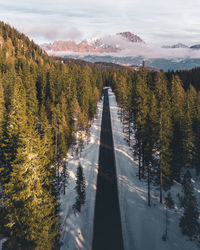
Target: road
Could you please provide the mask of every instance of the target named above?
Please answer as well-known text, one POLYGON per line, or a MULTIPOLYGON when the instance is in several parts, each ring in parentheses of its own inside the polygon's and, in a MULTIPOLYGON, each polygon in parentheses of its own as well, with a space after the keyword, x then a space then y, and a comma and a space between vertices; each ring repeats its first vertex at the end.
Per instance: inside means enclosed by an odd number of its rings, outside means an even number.
POLYGON ((113 141, 110 113, 108 93, 108 88, 104 92, 104 100, 101 129, 100 142, 99 165, 97 181, 96 203, 95 206, 94 227, 93 238, 93 243, 92 250, 124 250, 123 243, 120 212, 119 205, 118 193, 116 175, 116 171, 114 154, 113 141))

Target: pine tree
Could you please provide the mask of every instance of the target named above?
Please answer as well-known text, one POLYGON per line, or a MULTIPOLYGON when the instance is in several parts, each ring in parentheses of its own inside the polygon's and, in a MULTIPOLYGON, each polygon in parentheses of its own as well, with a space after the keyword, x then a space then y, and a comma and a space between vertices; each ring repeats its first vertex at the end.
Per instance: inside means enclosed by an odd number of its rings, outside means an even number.
POLYGON ((138 172, 139 180, 141 177, 141 169, 143 172, 143 176, 144 174, 144 167, 145 169, 144 163, 144 159, 142 159, 143 153, 143 141, 142 143, 145 127, 145 122, 148 111, 148 101, 147 97, 148 93, 148 89, 146 81, 146 72, 144 68, 143 71, 138 74, 137 76, 135 88, 134 99, 134 113, 135 133, 136 145, 135 145, 139 160, 138 172), (142 165, 141 167, 141 163, 142 161, 142 165))
POLYGON ((55 154, 55 148, 53 144, 53 129, 48 120, 46 114, 44 105, 41 106, 40 115, 40 124, 41 122, 40 131, 39 129, 41 139, 44 146, 46 150, 46 154, 45 154, 49 162, 49 163, 45 166, 49 168, 49 177, 46 179, 49 180, 48 186, 49 184, 50 186, 53 181, 54 176, 55 178, 55 174, 54 169, 51 168, 51 164, 54 162, 55 154))
MULTIPOLYGON (((2 163, 3 155, 3 143, 2 139, 3 135, 3 126, 5 115, 5 107, 4 92, 1 79, 1 75, 0 77, 0 174, 2 177, 2 169, 3 171, 2 167, 3 161, 2 163)), ((0 195, 1 197, 2 189, 3 181, 0 177, 0 195)))
POLYGON ((163 176, 164 177, 166 181, 165 186, 166 186, 168 180, 169 183, 171 173, 171 169, 170 165, 171 161, 171 153, 170 146, 172 138, 172 131, 171 112, 171 108, 166 79, 163 73, 162 72, 158 75, 157 82, 157 87, 159 102, 159 121, 160 125, 159 132, 159 140, 158 144, 159 156, 159 164, 160 186, 160 203, 162 203, 163 176))
POLYGON ((186 105, 186 110, 181 124, 182 136, 182 144, 183 152, 182 159, 183 157, 182 163, 183 161, 183 166, 186 167, 192 168, 193 166, 193 161, 194 145, 194 141, 193 124, 190 110, 189 109, 189 104, 187 100, 186 105))
POLYGON ((148 105, 148 109, 149 109, 147 114, 145 123, 144 128, 144 132, 142 140, 143 153, 143 157, 145 164, 147 168, 147 172, 148 192, 148 204, 150 207, 150 189, 151 175, 152 167, 153 169, 155 165, 154 161, 155 163, 154 157, 155 159, 155 153, 157 149, 158 142, 159 126, 159 121, 157 103, 155 95, 149 90, 148 105))
POLYGON ((83 173, 83 168, 81 164, 79 162, 78 168, 77 166, 76 182, 76 186, 75 188, 77 193, 76 202, 73 207, 75 211, 80 212, 81 212, 81 208, 82 206, 85 202, 86 195, 85 192, 85 188, 86 184, 85 183, 85 179, 83 173))
POLYGON ((126 115, 126 119, 128 122, 128 139, 129 145, 130 147, 131 133, 131 124, 133 121, 133 96, 132 83, 131 79, 128 79, 127 82, 127 100, 125 110, 126 115))
POLYGON ((65 86, 66 100, 67 104, 67 108, 69 123, 69 131, 68 146, 74 143, 74 137, 75 129, 74 125, 76 109, 77 105, 76 90, 76 81, 73 79, 72 74, 67 75, 67 78, 65 86))
POLYGON ((194 194, 194 189, 191 180, 191 176, 189 172, 187 172, 184 177, 183 183, 184 193, 183 205, 184 209, 184 213, 180 220, 180 222, 179 224, 181 228, 183 234, 189 236, 191 239, 194 235, 195 236, 199 235, 200 226, 198 221, 199 215, 196 198, 194 194))
POLYGON ((193 167, 197 167, 198 162, 197 157, 198 159, 198 148, 197 150, 198 144, 198 136, 196 137, 198 133, 198 105, 197 93, 193 86, 191 85, 190 85, 188 90, 187 91, 186 109, 185 116, 185 128, 184 132, 185 136, 184 144, 185 154, 185 164, 186 166, 191 168, 193 167))
POLYGON ((102 71, 90 66, 66 65, 49 57, 43 50, 27 37, 0 21, 0 33, 3 40, 0 50, 0 134, 0 184, 3 191, 1 198, 2 209, 5 213, 4 227, 8 233, 5 249, 55 249, 59 238, 59 219, 58 214, 59 210, 58 199, 59 192, 60 170, 68 149, 75 141, 75 130, 83 131, 89 128, 89 120, 93 118, 96 110, 96 104, 101 94, 104 79, 102 71))
POLYGON ((53 108, 52 113, 52 124, 54 136, 54 142, 55 148, 54 159, 54 163, 56 167, 56 172, 57 180, 58 190, 60 187, 60 171, 61 159, 60 150, 61 126, 61 116, 60 105, 58 104, 53 108))
POLYGON ((48 176, 48 172, 46 168, 48 161, 46 154, 46 149, 38 133, 35 129, 33 116, 30 114, 27 121, 27 125, 26 129, 22 135, 22 143, 17 149, 16 158, 11 162, 12 169, 9 182, 5 186, 5 196, 3 200, 3 204, 7 209, 7 226, 9 230, 8 240, 4 246, 9 249, 52 249, 59 240, 59 219, 55 212, 56 205, 49 186, 45 188, 48 176))
POLYGON ((33 114, 35 118, 35 122, 39 121, 38 120, 38 103, 36 87, 36 83, 30 73, 28 69, 27 68, 25 72, 23 72, 23 82, 26 89, 26 95, 27 109, 33 114))
POLYGON ((184 118, 184 110, 185 96, 185 92, 182 86, 182 84, 178 76, 174 76, 172 77, 171 88, 171 99, 172 115, 172 119, 173 133, 171 146, 172 154, 172 175, 174 179, 179 180, 180 178, 180 173, 181 169, 184 165, 183 157, 184 153, 183 145, 182 141, 184 137, 183 134, 182 124, 184 124, 183 120, 184 118))
POLYGON ((2 170, 2 176, 1 176, 4 182, 7 182, 9 179, 9 174, 12 169, 11 164, 11 163, 15 159, 18 147, 21 145, 22 141, 22 137, 25 130, 26 118, 27 120, 26 113, 26 107, 25 90, 23 85, 20 79, 16 77, 14 78, 13 79, 13 87, 12 92, 10 98, 9 105, 7 109, 7 113, 5 117, 5 121, 3 130, 2 147, 2 162, 1 166, 2 170))
POLYGON ((67 150, 67 143, 69 136, 69 120, 67 106, 66 98, 64 93, 62 90, 59 102, 60 104, 61 119, 60 134, 60 157, 62 158, 66 156, 67 150))
POLYGON ((198 93, 197 104, 197 109, 196 118, 194 120, 194 145, 193 160, 194 168, 195 166, 198 176, 200 173, 200 92, 198 93))
POLYGON ((82 112, 85 114, 86 120, 88 119, 89 111, 89 100, 91 88, 90 83, 90 78, 89 76, 87 67, 83 68, 80 69, 77 75, 77 96, 78 102, 82 112))
POLYGON ((5 115, 5 102, 4 95, 4 91, 2 83, 1 74, 0 76, 0 137, 2 137, 4 117, 5 115))
POLYGON ((162 237, 163 240, 166 241, 168 237, 168 230, 169 224, 168 213, 168 209, 170 209, 174 208, 174 203, 171 196, 171 195, 170 191, 165 199, 165 204, 166 208, 165 208, 166 210, 165 211, 166 223, 165 232, 162 237))

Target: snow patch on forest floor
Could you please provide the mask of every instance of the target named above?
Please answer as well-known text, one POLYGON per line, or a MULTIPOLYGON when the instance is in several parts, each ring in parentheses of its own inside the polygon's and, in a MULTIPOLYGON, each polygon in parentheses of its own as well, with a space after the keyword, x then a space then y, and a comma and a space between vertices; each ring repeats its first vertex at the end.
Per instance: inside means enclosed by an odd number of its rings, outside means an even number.
POLYGON ((61 249, 65 250, 68 249, 72 250, 85 249, 92 249, 93 227, 93 223, 95 203, 96 191, 97 172, 99 155, 99 149, 100 137, 103 103, 102 99, 98 104, 97 111, 97 115, 92 124, 90 131, 90 141, 85 146, 82 152, 80 157, 76 156, 74 157, 69 152, 68 159, 67 168, 69 177, 68 178, 65 195, 61 194, 60 200, 61 210, 61 239, 63 244, 61 249), (86 189, 86 197, 84 205, 82 205, 80 213, 74 211, 73 206, 75 204, 77 195, 75 188, 76 184, 76 173, 77 169, 79 162, 83 168, 83 175, 85 179, 86 189))
POLYGON ((6 239, 1 237, 1 234, 0 236, 0 250, 2 249, 3 244, 6 240, 6 239))
MULTIPOLYGON (((137 162, 133 157, 133 150, 128 145, 126 136, 123 132, 122 122, 120 122, 119 111, 114 93, 109 88, 109 95, 111 118, 113 138, 114 142, 116 166, 118 185, 119 198, 122 226, 124 245, 125 250, 181 250, 195 250, 199 249, 195 242, 182 235, 179 225, 179 220, 182 213, 182 210, 179 205, 177 194, 181 194, 182 187, 178 182, 174 184, 170 191, 173 199, 176 205, 174 210, 168 210, 168 219, 169 223, 168 228, 168 237, 166 241, 161 240, 166 228, 166 211, 164 205, 159 204, 159 191, 158 186, 151 186, 151 207, 147 207, 147 185, 145 180, 139 181, 138 178, 138 167, 137 162)), ((196 180, 195 188, 197 193, 200 191, 199 180, 196 180)))

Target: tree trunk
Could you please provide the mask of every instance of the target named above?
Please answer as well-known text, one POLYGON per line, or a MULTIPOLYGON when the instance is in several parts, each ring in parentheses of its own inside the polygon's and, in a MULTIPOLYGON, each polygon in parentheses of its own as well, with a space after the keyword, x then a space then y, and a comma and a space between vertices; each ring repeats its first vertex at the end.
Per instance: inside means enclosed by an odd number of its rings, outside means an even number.
POLYGON ((59 186, 59 178, 60 180, 59 171, 59 155, 58 157, 59 152, 57 151, 59 151, 58 146, 59 141, 58 137, 58 133, 56 130, 56 134, 55 138, 56 136, 55 141, 55 152, 56 156, 57 170, 57 174, 58 188, 59 186))
POLYGON ((65 191, 66 187, 66 164, 68 163, 64 163, 63 169, 64 171, 64 177, 63 190, 63 192, 64 196, 66 192, 65 193, 66 189, 65 191))
POLYGON ((131 130, 130 132, 131 128, 131 125, 130 127, 131 121, 131 113, 129 108, 129 119, 128 117, 129 121, 129 148, 130 146, 130 138, 131 130))
POLYGON ((150 166, 148 163, 148 206, 150 206, 150 166))
POLYGON ((141 155, 140 142, 139 144, 139 163, 138 167, 139 175, 139 180, 141 180, 141 155))
POLYGON ((124 108, 122 108, 122 118, 123 130, 123 134, 124 132, 124 108))
POLYGON ((162 204, 163 203, 162 196, 162 190, 163 182, 162 177, 163 175, 161 165, 160 167, 160 203, 162 204))
POLYGON ((141 155, 142 161, 142 167, 141 165, 142 170, 141 168, 142 174, 142 178, 144 178, 145 174, 145 167, 144 156, 144 152, 145 151, 141 150, 142 151, 141 155))
POLYGON ((166 228, 165 233, 167 239, 168 229, 168 212, 166 207, 166 228))

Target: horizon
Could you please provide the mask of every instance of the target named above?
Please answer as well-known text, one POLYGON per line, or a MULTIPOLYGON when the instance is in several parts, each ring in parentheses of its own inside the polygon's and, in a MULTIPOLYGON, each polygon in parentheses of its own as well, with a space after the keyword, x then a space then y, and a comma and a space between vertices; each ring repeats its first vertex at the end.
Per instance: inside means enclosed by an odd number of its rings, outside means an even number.
POLYGON ((181 43, 191 46, 200 42, 199 35, 200 31, 199 27, 200 19, 198 11, 200 8, 200 2, 197 0, 193 0, 189 2, 185 0, 170 0, 166 3, 162 3, 157 0, 148 0, 142 2, 138 0, 115 0, 96 2, 92 0, 85 0, 84 2, 79 0, 69 1, 60 0, 55 3, 53 0, 44 0, 42 3, 37 0, 33 1, 35 2, 22 0, 16 2, 13 0, 7 0, 6 3, 0 0, 0 12, 2 21, 7 23, 29 36, 35 42, 39 44, 47 42, 52 42, 58 40, 71 40, 78 42, 91 37, 100 37, 108 35, 113 35, 120 32, 129 31, 140 37, 149 45, 162 47, 164 45, 171 45, 181 43))

